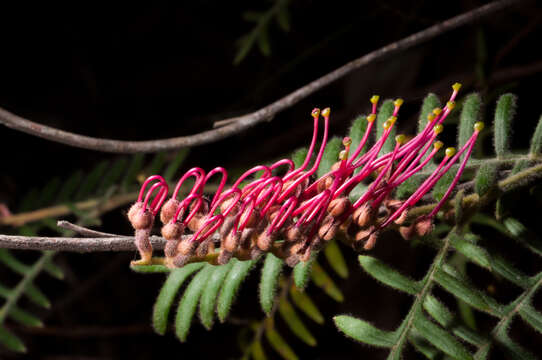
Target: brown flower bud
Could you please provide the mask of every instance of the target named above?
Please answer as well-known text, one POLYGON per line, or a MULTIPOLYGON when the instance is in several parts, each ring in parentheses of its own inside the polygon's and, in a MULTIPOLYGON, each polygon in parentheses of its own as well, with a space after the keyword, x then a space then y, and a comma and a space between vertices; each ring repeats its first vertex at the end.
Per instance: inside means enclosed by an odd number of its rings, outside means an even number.
POLYGON ((197 232, 203 224, 203 223, 205 220, 205 215, 198 213, 193 216, 193 218, 188 222, 187 227, 193 232, 197 232))
POLYGON ((184 226, 182 223, 176 222, 177 223, 168 222, 162 227, 161 232, 162 236, 167 240, 179 240, 182 235, 183 235, 184 231, 184 226))
POLYGON ((366 242, 365 241, 364 248, 365 250, 369 250, 373 249, 375 245, 378 238, 378 232, 373 232, 369 237, 366 242))
POLYGON ((327 210, 333 217, 338 217, 341 215, 348 209, 350 205, 350 201, 345 197, 338 197, 340 198, 333 199, 330 203, 327 210))
POLYGON ((334 178, 334 177, 330 175, 323 179, 319 182, 317 184, 317 192, 320 193, 327 189, 333 184, 334 178))
POLYGON ((183 255, 189 256, 193 255, 198 243, 194 241, 192 241, 192 238, 186 238, 180 242, 178 246, 178 252, 183 255))
POLYGON ((297 226, 293 225, 292 224, 286 231, 286 237, 287 241, 291 241, 291 242, 299 240, 302 236, 302 234, 300 230, 297 226))
MULTIPOLYGON (((223 213, 227 210, 235 199, 234 197, 229 197, 229 198, 223 201, 220 205, 220 212, 223 213)), ((239 203, 237 203, 232 209, 228 215, 236 215, 239 209, 239 203)))
POLYGON ((428 234, 432 231, 433 227, 433 223, 431 218, 422 218, 417 220, 416 221, 414 225, 415 225, 416 233, 420 236, 424 236, 428 234))
POLYGON ((370 224, 373 220, 375 212, 371 205, 367 203, 366 203, 364 204, 363 204, 355 210, 352 216, 354 222, 358 224, 360 227, 364 227, 370 224))
POLYGON ((318 236, 322 239, 326 241, 330 241, 334 238, 336 234, 338 229, 338 225, 333 217, 328 215, 324 220, 318 230, 318 236))
POLYGON ((269 251, 274 241, 275 235, 276 234, 269 234, 267 233, 267 229, 263 229, 265 230, 259 234, 256 240, 256 244, 259 249, 263 251, 269 251))
POLYGON ((247 250, 253 247, 255 243, 257 238, 257 234, 254 229, 250 228, 245 228, 241 234, 240 243, 240 247, 245 250, 247 250))
POLYGON ((400 207, 403 203, 403 201, 395 199, 390 199, 385 202, 385 206, 387 207, 390 212, 394 212, 398 209, 400 208, 400 207))
POLYGON ((230 232, 225 238, 224 237, 221 244, 221 248, 233 253, 237 248, 238 244, 239 245, 241 234, 239 233, 230 232))
POLYGON ((154 217, 150 211, 142 211, 143 203, 141 202, 136 202, 130 209, 128 213, 128 217, 134 229, 138 230, 141 229, 146 229, 151 228, 153 223, 154 217))
POLYGON ((196 249, 196 256, 203 257, 207 255, 209 251, 209 245, 212 244, 212 240, 213 239, 209 238, 200 243, 196 249))
POLYGON ((309 261, 312 253, 312 249, 311 246, 308 246, 305 250, 299 257, 300 260, 304 262, 309 261))
POLYGON ((180 204, 178 200, 174 198, 171 198, 165 202, 161 209, 160 215, 160 219, 163 224, 166 224, 171 221, 171 220, 174 216, 176 211, 180 204))

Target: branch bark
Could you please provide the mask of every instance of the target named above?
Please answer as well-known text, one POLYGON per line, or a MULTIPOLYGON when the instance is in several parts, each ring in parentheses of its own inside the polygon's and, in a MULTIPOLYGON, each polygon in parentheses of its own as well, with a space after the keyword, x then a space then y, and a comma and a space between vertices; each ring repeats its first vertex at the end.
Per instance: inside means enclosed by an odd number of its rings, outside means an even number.
POLYGON ((442 34, 472 22, 477 19, 485 17, 514 4, 522 0, 499 0, 480 7, 442 22, 364 55, 319 78, 278 100, 254 112, 241 116, 222 120, 219 122, 227 125, 219 128, 202 132, 194 135, 147 141, 124 141, 89 137, 65 131, 37 123, 19 116, 0 108, 0 123, 6 126, 25 133, 68 145, 98 151, 116 153, 128 153, 157 152, 204 144, 216 141, 240 132, 261 122, 272 119, 276 114, 292 106, 320 89, 341 78, 347 74, 362 67, 428 41, 442 34))

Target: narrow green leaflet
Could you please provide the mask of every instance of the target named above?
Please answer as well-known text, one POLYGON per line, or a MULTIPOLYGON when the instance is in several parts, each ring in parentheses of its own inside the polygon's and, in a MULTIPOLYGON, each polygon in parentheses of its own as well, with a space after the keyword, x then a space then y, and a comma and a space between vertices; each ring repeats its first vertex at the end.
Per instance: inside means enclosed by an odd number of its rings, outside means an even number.
POLYGON ((331 278, 316 261, 313 265, 313 269, 311 273, 311 279, 313 280, 314 284, 321 288, 324 292, 336 301, 341 302, 344 300, 344 296, 338 287, 331 278))
POLYGON ((473 359, 473 358, 464 346, 460 343, 451 335, 446 331, 426 318, 423 314, 419 314, 414 317, 414 326, 419 333, 432 344, 437 348, 456 359, 467 360, 473 359))
POLYGON ((319 324, 324 324, 324 318, 323 316, 309 296, 304 292, 300 292, 295 285, 292 285, 290 289, 290 295, 292 300, 294 304, 310 318, 314 321, 319 324))
POLYGON ((230 311, 234 298, 237 293, 242 282, 245 279, 255 262, 254 260, 246 261, 240 261, 236 259, 233 259, 229 262, 233 262, 233 266, 227 275, 220 292, 217 304, 217 309, 218 317, 221 322, 224 322, 230 311))
POLYGON ((282 260, 271 253, 267 253, 262 269, 261 278, 259 286, 259 298, 262 309, 268 316, 271 311, 275 298, 280 274, 284 264, 282 260))
POLYGON ((196 274, 189 284, 182 297, 178 307, 175 322, 175 329, 176 335, 180 340, 182 342, 186 341, 189 332, 190 326, 200 298, 209 277, 214 270, 212 265, 206 264, 204 268, 196 274))
POLYGON ((293 271, 294 273, 294 281, 297 288, 301 290, 304 290, 308 284, 309 277, 312 270, 313 264, 316 258, 316 255, 312 255, 308 261, 304 262, 300 262, 295 266, 293 271))
POLYGON ((21 353, 25 353, 27 350, 25 346, 21 340, 16 336, 8 331, 2 326, 0 326, 0 343, 10 350, 21 353))
POLYGON ((542 316, 532 305, 528 304, 522 306, 519 311, 520 317, 527 323, 540 333, 542 333, 542 316))
POLYGON ((516 112, 517 98, 514 94, 505 94, 500 97, 497 103, 494 121, 494 142, 495 152, 500 158, 509 152, 511 137, 512 122, 516 112))
POLYGON ((266 319, 265 334, 268 341, 272 348, 279 353, 282 358, 286 360, 297 360, 298 358, 297 356, 291 348, 277 331, 274 327, 274 324, 271 318, 266 319))
POLYGON ((291 304, 286 298, 282 298, 279 304, 278 310, 283 320, 286 322, 293 333, 304 342, 310 346, 316 346, 316 340, 314 337, 306 327, 295 311, 294 307, 291 304))
POLYGON ((335 240, 331 240, 326 246, 324 250, 324 254, 328 262, 335 272, 341 277, 345 279, 348 277, 348 268, 339 246, 335 240))
POLYGON ((393 332, 383 331, 360 319, 345 315, 334 316, 333 320, 338 329, 346 335, 358 341, 375 346, 389 348, 395 345, 397 340, 397 335, 393 332))
POLYGON ((165 334, 167 328, 169 312, 174 299, 184 281, 193 273, 201 269, 205 265, 202 263, 196 263, 192 264, 189 264, 179 269, 172 270, 165 282, 159 294, 154 306, 153 315, 153 326, 156 332, 161 335, 165 334))
POLYGON ((376 279, 391 287, 409 294, 414 295, 420 292, 421 288, 421 284, 399 273, 379 260, 370 256, 366 256, 360 255, 359 260, 361 265, 365 271, 376 279))
POLYGON ((200 319, 202 323, 209 331, 212 327, 217 297, 224 280, 234 264, 231 261, 224 265, 214 267, 214 270, 212 274, 209 278, 201 297, 199 311, 200 319))

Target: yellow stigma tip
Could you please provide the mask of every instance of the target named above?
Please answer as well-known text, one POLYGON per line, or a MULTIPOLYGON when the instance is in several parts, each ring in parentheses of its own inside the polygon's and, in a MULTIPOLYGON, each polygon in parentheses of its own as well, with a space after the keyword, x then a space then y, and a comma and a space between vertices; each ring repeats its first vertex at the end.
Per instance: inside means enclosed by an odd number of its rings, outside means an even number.
POLYGON ((318 108, 316 108, 312 110, 311 115, 312 117, 317 118, 318 118, 320 114, 320 109, 318 108))
POLYGON ((400 134, 395 137, 395 141, 400 144, 404 144, 406 140, 406 136, 402 134, 400 134))
POLYGON ((449 110, 453 110, 455 107, 456 103, 453 101, 448 101, 446 105, 446 106, 449 110))
POLYGON ((438 108, 433 109, 433 111, 432 111, 434 115, 440 115, 442 111, 442 109, 437 107, 438 108))
POLYGON ((456 83, 452 85, 452 89, 457 92, 458 91, 459 91, 462 86, 462 84, 460 83, 456 83))
POLYGON ((375 114, 371 114, 367 116, 367 121, 370 122, 374 122, 376 118, 376 115, 375 114))
POLYGON ((435 115, 431 113, 432 114, 428 114, 427 118, 429 122, 433 121, 436 117, 435 115))
POLYGON ((329 117, 330 113, 330 111, 331 111, 329 107, 324 109, 323 109, 321 113, 323 115, 321 116, 328 117, 329 117))
POLYGON ((453 147, 450 147, 446 149, 445 153, 447 157, 451 157, 455 155, 456 151, 457 150, 453 147))
POLYGON ((474 129, 475 131, 479 132, 483 130, 485 125, 483 122, 477 122, 476 124, 475 122, 474 129))
POLYGON ((346 137, 344 138, 343 139, 343 144, 346 148, 346 146, 350 146, 352 142, 352 139, 350 137, 346 137))
POLYGON ((373 104, 375 104, 379 101, 379 97, 378 95, 374 95, 370 98, 370 102, 373 104))
POLYGON ((385 121, 383 125, 384 129, 388 129, 394 124, 397 119, 397 117, 392 116, 388 118, 389 119, 385 121))
POLYGON ((439 124, 437 125, 435 125, 433 129, 435 133, 436 134, 440 134, 443 130, 443 125, 439 124))
POLYGON ((433 144, 434 148, 438 150, 444 146, 442 145, 444 145, 442 141, 438 141, 433 144))
POLYGON ((404 102, 404 100, 400 98, 399 98, 394 101, 394 105, 397 107, 400 107, 404 102))
POLYGON ((348 155, 347 151, 346 150, 342 150, 339 154, 339 159, 344 161, 345 160, 347 159, 348 155))

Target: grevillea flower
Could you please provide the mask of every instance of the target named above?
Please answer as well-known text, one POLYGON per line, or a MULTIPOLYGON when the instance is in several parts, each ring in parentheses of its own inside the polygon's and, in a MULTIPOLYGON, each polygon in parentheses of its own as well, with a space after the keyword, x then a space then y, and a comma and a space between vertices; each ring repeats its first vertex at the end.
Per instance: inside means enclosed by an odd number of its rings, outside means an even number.
MULTIPOLYGON (((396 123, 403 100, 395 99, 393 114, 383 124, 384 132, 365 153, 361 152, 367 145, 375 120, 379 96, 373 96, 370 100, 373 109, 367 117, 368 124, 359 144, 351 153, 352 141, 347 137, 343 139, 344 150, 340 152, 338 160, 328 173, 317 179, 313 178, 321 162, 328 139, 330 108, 312 110, 314 129, 308 152, 302 165, 296 169, 292 160, 284 159, 270 165, 258 165, 244 173, 226 190, 227 171, 220 166, 207 173, 201 168, 190 169, 180 179, 174 189, 173 195, 162 207, 160 218, 163 223, 162 234, 167 241, 165 252, 165 263, 171 267, 181 267, 194 256, 202 257, 218 251, 217 263, 224 264, 233 256, 243 259, 254 258, 271 251, 292 266, 298 262, 307 260, 339 231, 344 231, 354 248, 368 250, 375 246, 379 233, 398 224, 402 237, 409 238, 415 234, 423 235, 431 231, 433 219, 452 193, 465 167, 483 123, 476 123, 472 136, 461 149, 447 148, 443 158, 435 169, 409 198, 403 201, 392 198, 395 189, 427 166, 444 145, 436 138, 443 130, 442 123, 453 109, 460 84, 454 84, 452 95, 444 108, 436 108, 429 114, 427 124, 421 132, 408 141, 404 135, 396 136, 393 151, 383 154, 381 152, 396 123), (429 214, 417 218, 405 225, 410 210, 447 172, 465 154, 450 186, 442 198, 429 214), (353 204, 349 199, 349 194, 360 182, 371 180, 366 190, 353 204), (210 199, 205 196, 205 186, 215 174, 221 176, 217 190, 210 199), (177 199, 180 189, 188 177, 195 177, 195 183, 183 200, 177 199), (323 117, 323 135, 314 163, 309 167, 317 142, 323 117), (284 166, 288 167, 280 175, 277 169, 284 166), (187 229, 193 235, 183 237, 187 229)), ((138 200, 128 215, 136 231, 136 241, 144 263, 149 263, 151 250, 148 237, 154 218, 165 199, 168 189, 164 179, 155 175, 144 183, 138 200), (144 198, 146 187, 154 182, 144 198)))

